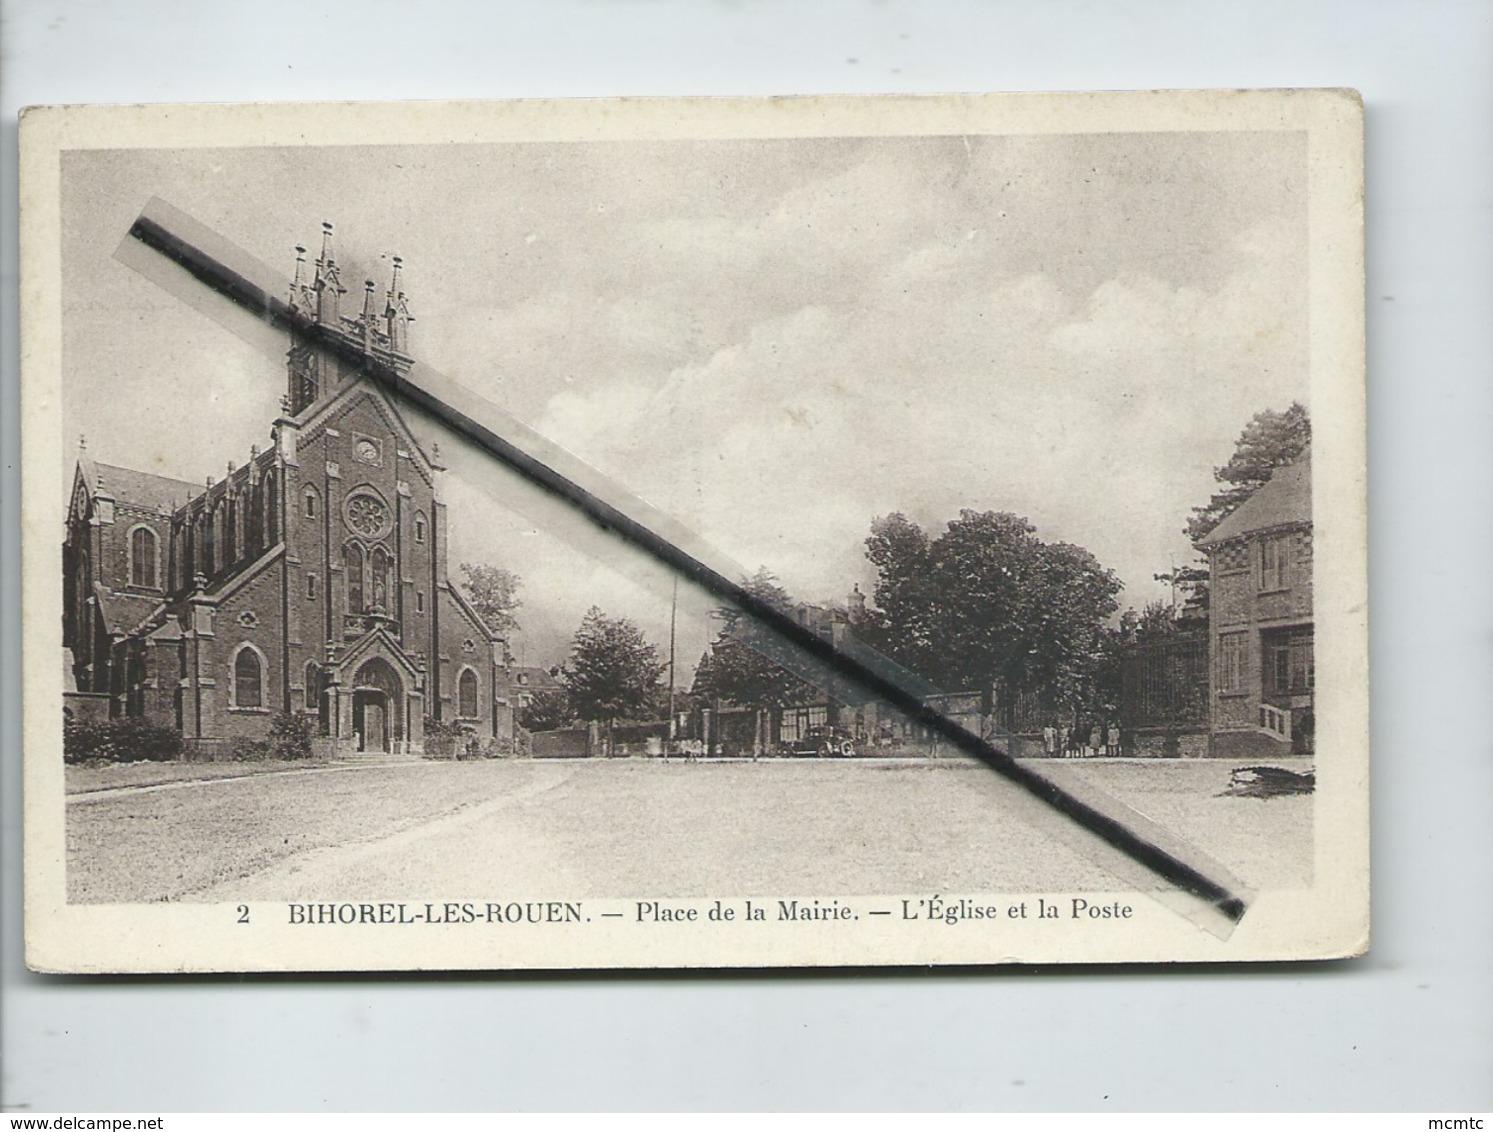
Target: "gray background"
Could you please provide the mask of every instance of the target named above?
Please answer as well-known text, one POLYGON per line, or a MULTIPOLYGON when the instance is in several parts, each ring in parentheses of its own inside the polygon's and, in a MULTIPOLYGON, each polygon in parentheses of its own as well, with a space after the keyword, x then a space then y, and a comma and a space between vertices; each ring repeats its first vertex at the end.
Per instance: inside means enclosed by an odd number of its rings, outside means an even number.
POLYGON ((1401 1109, 1447 1111, 1493 1108, 1493 821, 1493 730, 1487 722, 1493 639, 1489 586, 1493 240, 1493 7, 1486 3, 829 3, 360 3, 319 9, 302 1, 224 5, 7 2, 0 30, 3 214, 3 711, 3 1105, 9 1109, 129 1110, 638 1108, 1401 1109), (41 980, 21 966, 15 115, 25 103, 1139 88, 1158 87, 1357 86, 1368 101, 1369 305, 1374 702, 1375 953, 1361 962, 1311 967, 811 974, 672 977, 41 980))

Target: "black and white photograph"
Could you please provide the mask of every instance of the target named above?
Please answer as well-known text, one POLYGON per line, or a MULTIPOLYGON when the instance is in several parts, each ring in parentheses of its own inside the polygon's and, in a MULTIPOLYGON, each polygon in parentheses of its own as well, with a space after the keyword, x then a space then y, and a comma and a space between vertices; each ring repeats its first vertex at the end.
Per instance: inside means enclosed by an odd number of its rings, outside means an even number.
POLYGON ((79 971, 807 966, 1342 958, 1369 946, 1361 107, 1351 91, 366 107, 77 108, 34 112, 23 122, 27 583, 27 705, 28 960, 35 969, 79 971))

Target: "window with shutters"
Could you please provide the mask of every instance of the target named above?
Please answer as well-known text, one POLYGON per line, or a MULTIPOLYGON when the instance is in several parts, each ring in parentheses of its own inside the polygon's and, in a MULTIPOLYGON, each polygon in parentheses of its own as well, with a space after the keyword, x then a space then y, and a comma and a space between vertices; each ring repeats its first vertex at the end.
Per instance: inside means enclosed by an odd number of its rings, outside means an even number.
POLYGON ((1248 636, 1247 632, 1231 632, 1219 635, 1218 667, 1217 676, 1218 688, 1221 693, 1236 693, 1244 691, 1248 636))

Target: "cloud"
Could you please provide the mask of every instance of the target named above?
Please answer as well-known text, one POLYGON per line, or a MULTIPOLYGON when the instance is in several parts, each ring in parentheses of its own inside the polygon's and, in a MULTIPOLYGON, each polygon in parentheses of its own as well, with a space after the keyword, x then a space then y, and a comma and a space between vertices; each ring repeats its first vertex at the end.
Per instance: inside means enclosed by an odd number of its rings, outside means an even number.
MULTIPOLYGON (((193 479, 220 471, 221 435, 237 436, 233 459, 267 431, 284 380, 279 361, 252 358, 194 313, 170 310, 107 256, 144 198, 161 194, 276 264, 330 214, 349 265, 399 251, 417 318, 411 345, 420 357, 525 419, 694 527, 746 566, 770 565, 802 596, 832 597, 868 575, 860 547, 871 517, 898 508, 933 526, 965 506, 1022 512, 1047 536, 1082 543, 1119 571, 1143 601, 1151 573, 1191 553, 1179 531, 1250 414, 1307 396, 1302 149, 1294 135, 1233 134, 855 139, 216 151, 126 151, 70 154, 65 189, 67 426, 119 461, 193 479), (183 384, 219 409, 214 432, 167 437, 183 384), (120 429, 118 405, 139 406, 120 429)), ((608 587, 583 567, 607 554, 531 533, 535 519, 505 517, 502 492, 452 503, 453 535, 463 553, 485 556, 526 576, 527 617, 568 636, 573 600, 590 585, 657 625, 657 588, 608 587)))
POLYGON ((761 321, 699 364, 679 366, 651 393, 637 384, 561 393, 550 399, 541 426, 748 565, 767 564, 803 597, 834 597, 867 574, 860 547, 872 516, 900 508, 935 523, 966 507, 1017 511, 1033 520, 1045 536, 1088 545, 1145 598, 1152 574, 1189 551, 1178 535, 1189 511, 1211 490, 1210 470, 1254 411, 1301 395, 1305 377, 1298 295, 1278 285, 1268 234, 1255 230, 1238 238, 1250 254, 1237 271, 1211 288, 1171 284, 1144 274, 1117 275, 1075 298, 1044 274, 990 280, 978 238, 928 241, 906 251, 883 277, 866 283, 860 304, 811 304, 761 321))

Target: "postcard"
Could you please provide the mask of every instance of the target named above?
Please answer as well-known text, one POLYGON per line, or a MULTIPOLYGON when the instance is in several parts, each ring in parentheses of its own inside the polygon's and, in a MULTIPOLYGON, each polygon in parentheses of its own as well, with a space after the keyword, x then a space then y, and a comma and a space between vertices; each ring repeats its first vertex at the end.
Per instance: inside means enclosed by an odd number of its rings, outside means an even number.
POLYGON ((26 953, 43 973, 728 968, 1309 960, 1360 955, 1369 947, 1369 829, 1362 103, 1351 90, 36 108, 21 123, 26 953))

